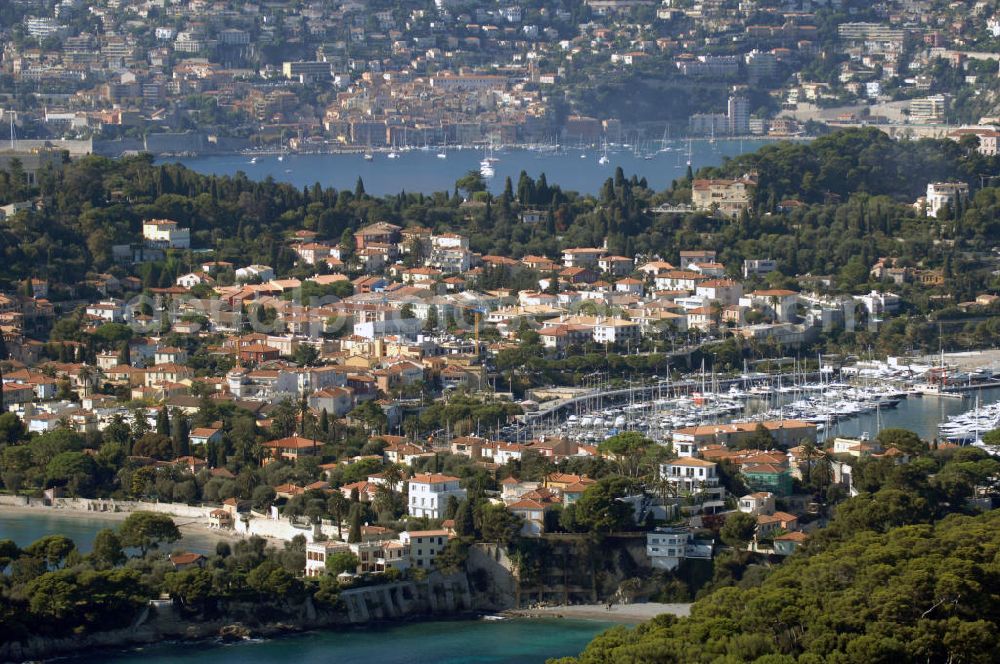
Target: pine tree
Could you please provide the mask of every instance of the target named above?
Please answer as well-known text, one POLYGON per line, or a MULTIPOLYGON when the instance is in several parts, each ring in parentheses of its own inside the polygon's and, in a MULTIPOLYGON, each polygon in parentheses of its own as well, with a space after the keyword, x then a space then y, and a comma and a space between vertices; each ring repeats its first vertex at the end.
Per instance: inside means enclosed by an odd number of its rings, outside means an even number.
POLYGON ((425 331, 432 332, 437 329, 439 324, 437 308, 435 305, 431 305, 428 309, 427 316, 423 328, 425 331))
POLYGON ((549 281, 545 289, 546 294, 552 294, 554 295, 559 293, 559 277, 558 273, 554 270, 552 270, 549 276, 549 281))

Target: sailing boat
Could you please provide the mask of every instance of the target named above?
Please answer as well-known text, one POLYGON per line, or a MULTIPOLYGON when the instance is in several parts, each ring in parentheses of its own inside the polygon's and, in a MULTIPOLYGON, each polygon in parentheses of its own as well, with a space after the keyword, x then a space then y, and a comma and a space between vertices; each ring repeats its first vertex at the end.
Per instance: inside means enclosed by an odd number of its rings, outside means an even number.
POLYGON ((607 155, 607 141, 605 138, 603 148, 603 152, 602 156, 598 160, 599 165, 607 165, 610 161, 607 155))
POLYGON ((447 135, 444 139, 444 144, 442 150, 435 156, 439 159, 446 159, 447 157, 446 148, 447 150, 447 135))
POLYGON ((668 146, 669 138, 669 122, 665 126, 663 137, 661 139, 661 144, 659 152, 667 152, 673 149, 668 146))
POLYGON ((688 167, 692 167, 692 142, 689 137, 688 144, 687 159, 686 164, 688 167))
POLYGON ((492 178, 495 174, 495 170, 493 166, 497 159, 492 156, 492 140, 484 150, 484 157, 480 164, 480 174, 485 178, 492 178))
POLYGON ((495 164, 501 160, 495 156, 494 151, 495 150, 494 139, 495 138, 491 137, 486 149, 485 157, 483 161, 486 163, 495 164))

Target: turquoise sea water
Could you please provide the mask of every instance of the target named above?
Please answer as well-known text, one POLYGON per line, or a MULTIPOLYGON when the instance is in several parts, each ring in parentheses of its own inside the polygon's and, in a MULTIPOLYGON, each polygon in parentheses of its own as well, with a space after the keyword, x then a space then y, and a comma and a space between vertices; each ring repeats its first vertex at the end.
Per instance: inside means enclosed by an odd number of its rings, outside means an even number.
POLYGON ((549 619, 511 619, 499 621, 478 620, 407 623, 399 626, 316 632, 273 639, 226 644, 200 642, 163 644, 124 652, 105 651, 64 660, 76 664, 95 664, 99 663, 130 664, 172 663, 181 664, 259 664, 275 662, 292 662, 300 664, 539 664, 549 658, 577 655, 593 637, 612 625, 604 622, 549 619))
MULTIPOLYGON (((610 623, 595 621, 543 619, 511 619, 502 621, 480 620, 463 620, 408 623, 396 626, 316 632, 273 639, 226 644, 211 642, 169 643, 122 651, 102 651, 62 660, 78 664, 117 663, 257 664, 266 662, 325 663, 348 664, 354 662, 369 664, 437 663, 444 664, 523 664, 544 662, 548 658, 574 655, 581 651, 592 638, 609 627, 610 623)), ((0 507, 0 540, 10 538, 22 547, 48 534, 62 534, 74 539, 81 551, 89 552, 95 534, 102 529, 116 526, 116 520, 90 517, 85 514, 13 511, 0 507)), ((186 535, 183 540, 168 547, 207 553, 214 550, 216 537, 200 535, 186 535)))
MULTIPOLYGON (((362 178, 367 193, 374 195, 396 194, 401 191, 418 192, 451 191, 456 180, 471 170, 479 171, 483 151, 473 149, 449 150, 446 159, 438 159, 436 150, 402 152, 398 159, 388 159, 385 153, 376 153, 372 161, 365 161, 360 154, 287 155, 280 162, 277 156, 259 156, 253 164, 248 156, 234 155, 168 159, 161 161, 177 161, 201 173, 227 175, 242 171, 251 179, 262 180, 269 177, 301 187, 317 183, 339 189, 353 189, 358 177, 362 178)), ((672 180, 684 177, 687 167, 687 142, 675 141, 668 144, 669 151, 659 152, 658 142, 637 155, 634 149, 609 148, 607 165, 598 163, 603 149, 565 149, 555 153, 518 149, 503 150, 496 153, 495 175, 486 182, 492 192, 502 192, 506 176, 511 178, 515 186, 522 169, 535 179, 543 172, 549 184, 558 184, 562 189, 597 195, 604 182, 620 166, 628 178, 633 174, 646 178, 650 186, 658 190, 666 188, 672 180)), ((725 157, 753 151, 767 142, 759 140, 720 140, 715 143, 703 140, 691 142, 692 168, 719 165, 725 157)))
MULTIPOLYGON (((28 512, 21 510, 12 511, 0 505, 0 540, 10 539, 20 546, 26 546, 44 536, 52 534, 61 534, 73 539, 80 551, 86 553, 91 550, 93 539, 99 531, 105 528, 116 528, 121 521, 117 519, 90 517, 86 513, 72 512, 55 512, 41 509, 28 512)), ((214 552, 218 539, 211 534, 185 534, 180 541, 167 545, 166 550, 182 549, 205 554, 214 552)), ((121 514, 122 521, 128 514, 121 514)))

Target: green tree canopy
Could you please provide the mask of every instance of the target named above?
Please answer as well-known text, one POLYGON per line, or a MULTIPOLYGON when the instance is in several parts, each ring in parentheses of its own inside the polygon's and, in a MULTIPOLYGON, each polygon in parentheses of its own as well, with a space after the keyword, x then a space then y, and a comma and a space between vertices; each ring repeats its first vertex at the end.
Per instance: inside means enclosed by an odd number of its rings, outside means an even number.
POLYGON ((162 543, 170 543, 178 540, 181 536, 180 531, 169 516, 157 513, 140 511, 130 514, 118 529, 122 544, 127 547, 139 548, 144 556, 148 549, 153 548, 162 543))
POLYGON ((884 448, 895 447, 903 452, 912 456, 924 453, 928 450, 928 446, 918 435, 911 431, 899 428, 888 428, 880 431, 876 437, 878 441, 884 448))
POLYGON ((345 572, 353 574, 355 573, 360 562, 357 556, 350 552, 338 552, 327 556, 325 563, 325 567, 327 572, 335 576, 345 572))

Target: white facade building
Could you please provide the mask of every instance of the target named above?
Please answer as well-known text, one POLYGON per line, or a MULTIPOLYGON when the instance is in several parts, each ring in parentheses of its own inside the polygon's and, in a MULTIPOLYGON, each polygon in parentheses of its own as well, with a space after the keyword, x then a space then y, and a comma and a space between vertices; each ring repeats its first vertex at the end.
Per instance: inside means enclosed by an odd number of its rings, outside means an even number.
POLYGON ((326 561, 327 557, 340 553, 352 553, 349 545, 343 542, 332 540, 331 541, 315 542, 309 542, 306 546, 306 558, 305 577, 317 577, 326 574, 326 561))
POLYGON ((265 282, 274 279, 275 275, 273 268, 269 266, 256 264, 235 270, 236 281, 243 282, 260 279, 258 280, 265 282))
POLYGON ((467 492, 461 488, 459 478, 446 475, 425 473, 416 475, 409 480, 409 500, 408 511, 409 515, 417 517, 427 517, 431 519, 442 519, 449 499, 453 495, 458 501, 466 500, 467 492))
POLYGON ((448 530, 429 530, 427 531, 405 531, 400 534, 400 541, 409 547, 409 560, 412 567, 427 569, 432 568, 436 558, 443 550, 452 536, 448 530))
POLYGON ((661 464, 660 469, 661 477, 676 486, 679 494, 710 493, 725 492, 724 488, 719 486, 719 479, 716 463, 693 457, 683 457, 661 464))
POLYGON ((928 183, 926 196, 927 214, 934 217, 939 217, 942 210, 947 206, 953 213, 956 203, 960 200, 964 201, 968 198, 969 188, 967 183, 951 182, 928 183))
POLYGON ((689 529, 685 527, 661 527, 647 534, 646 552, 654 569, 675 570, 683 560, 688 558, 711 560, 713 551, 713 542, 694 540, 689 529))
POLYGON ((163 248, 190 248, 190 229, 179 227, 177 222, 169 220, 155 219, 143 221, 143 237, 148 245, 163 248))

